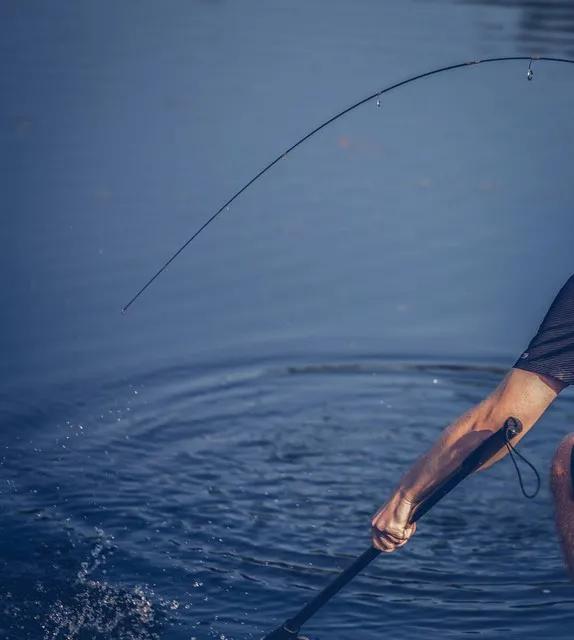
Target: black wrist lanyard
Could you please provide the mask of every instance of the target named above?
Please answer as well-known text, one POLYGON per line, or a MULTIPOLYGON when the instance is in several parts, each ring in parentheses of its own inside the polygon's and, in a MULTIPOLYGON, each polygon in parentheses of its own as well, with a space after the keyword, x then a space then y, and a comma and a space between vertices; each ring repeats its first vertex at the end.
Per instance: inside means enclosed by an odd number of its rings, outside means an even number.
POLYGON ((505 435, 506 439, 505 443, 511 458, 513 464, 516 470, 521 490, 524 496, 529 499, 533 499, 539 492, 541 485, 541 479, 539 473, 532 463, 527 460, 513 445, 510 440, 507 432, 505 435), (522 475, 514 455, 515 454, 529 466, 535 474, 536 482, 536 489, 531 493, 527 493, 523 482, 522 475))

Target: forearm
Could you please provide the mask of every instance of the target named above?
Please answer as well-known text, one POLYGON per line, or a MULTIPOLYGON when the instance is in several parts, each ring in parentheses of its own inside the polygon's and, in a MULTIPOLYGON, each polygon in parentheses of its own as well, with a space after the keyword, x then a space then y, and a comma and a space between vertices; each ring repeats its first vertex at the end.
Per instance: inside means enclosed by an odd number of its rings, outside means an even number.
MULTIPOLYGON (((469 453, 473 450, 486 438, 501 427, 510 415, 519 418, 523 424, 523 431, 513 442, 519 441, 536 422, 559 393, 560 388, 546 378, 522 371, 511 370, 494 392, 447 427, 429 451, 419 458, 401 479, 390 500, 393 504, 403 499, 416 504, 424 495, 435 487, 455 469, 469 453)), ((489 467, 507 454, 508 450, 504 449, 480 469, 489 467)))
POLYGON ((458 467, 465 457, 496 429, 489 416, 490 409, 488 400, 472 408, 447 427, 443 431, 432 447, 413 464, 401 479, 391 498, 392 501, 401 500, 407 500, 412 503, 417 503, 428 493, 439 484, 458 467))

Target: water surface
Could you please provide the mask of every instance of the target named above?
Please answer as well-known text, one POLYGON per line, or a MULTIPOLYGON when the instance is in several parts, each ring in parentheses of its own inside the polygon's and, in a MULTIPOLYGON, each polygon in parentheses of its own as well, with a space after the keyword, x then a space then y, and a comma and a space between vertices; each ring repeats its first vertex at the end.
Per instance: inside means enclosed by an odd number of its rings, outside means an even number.
MULTIPOLYGON (((281 151, 322 121, 366 94, 418 72, 478 57, 513 55, 573 55, 572 10, 567 2, 337 2, 219 2, 53 3, 48 7, 8 1, 0 6, 0 113, 2 230, 0 332, 0 502, 3 514, 0 601, 0 635, 15 640, 255 638, 290 614, 368 544, 368 518, 387 496, 401 474, 453 418, 491 391, 533 334, 556 291, 572 272, 574 67, 536 62, 533 82, 526 80, 527 63, 484 65, 421 81, 357 110, 298 149, 243 195, 125 316, 119 309, 178 245, 235 191, 281 151)), ((432 637, 567 638, 573 595, 559 556, 546 477, 553 449, 574 423, 571 391, 567 391, 523 445, 545 476, 543 491, 531 504, 523 499, 508 461, 469 482, 430 516, 408 548, 371 566, 308 629, 316 638, 432 637)))

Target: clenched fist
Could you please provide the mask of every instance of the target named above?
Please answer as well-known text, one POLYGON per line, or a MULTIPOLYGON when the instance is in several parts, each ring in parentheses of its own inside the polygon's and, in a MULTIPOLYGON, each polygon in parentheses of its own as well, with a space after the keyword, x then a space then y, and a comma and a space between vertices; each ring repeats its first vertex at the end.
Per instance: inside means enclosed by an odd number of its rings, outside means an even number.
POLYGON ((372 528, 372 543, 374 547, 383 552, 389 553, 404 545, 416 531, 416 523, 409 523, 409 519, 415 506, 413 502, 403 496, 396 494, 390 501, 380 508, 373 517, 371 522, 372 528))

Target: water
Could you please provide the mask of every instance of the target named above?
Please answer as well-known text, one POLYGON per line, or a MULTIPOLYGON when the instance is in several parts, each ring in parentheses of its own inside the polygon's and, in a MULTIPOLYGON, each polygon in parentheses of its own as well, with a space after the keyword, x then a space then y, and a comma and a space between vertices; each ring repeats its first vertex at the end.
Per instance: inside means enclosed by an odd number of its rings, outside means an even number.
MULTIPOLYGON (((532 82, 527 82, 528 63, 485 65, 419 82, 362 107, 289 155, 239 198, 124 316, 119 310, 168 255, 240 186, 308 130, 361 97, 412 74, 454 62, 496 55, 574 55, 573 15, 570 3, 328 3, 171 3, 169 11, 154 3, 55 3, 48 9, 7 1, 0 7, 3 254, 1 268, 0 504, 3 513, 0 600, 0 636, 12 639, 255 639, 294 612, 368 544, 369 517, 388 495, 398 477, 449 421, 490 392, 527 343, 556 291, 572 272, 573 67, 534 62, 532 82)), ((438 637, 569 638, 574 590, 564 571, 553 526, 547 478, 536 501, 523 500, 509 460, 470 480, 428 516, 407 548, 372 565, 305 629, 313 638, 438 637)), ((543 473, 560 438, 572 429, 573 397, 568 389, 523 444, 543 473)))
MULTIPOLYGON (((61 393, 59 402, 23 416, 19 407, 13 407, 25 427, 11 434, 10 454, 3 461, 3 532, 10 542, 10 556, 2 563, 5 623, 9 637, 218 638, 254 638, 292 613, 368 543, 368 521, 405 466, 430 445, 446 421, 493 389, 502 371, 488 366, 387 360, 379 356, 352 360, 327 357, 289 358, 209 361, 190 368, 176 367, 103 385, 96 399, 74 389, 61 393)), ((348 638, 350 629, 360 628, 360 638, 374 638, 387 630, 400 639, 438 628, 448 638, 476 632, 486 637, 535 637, 541 633, 559 636, 564 625, 571 624, 574 592, 565 575, 555 540, 548 485, 531 505, 523 499, 508 460, 481 478, 472 478, 421 523, 410 547, 371 566, 308 628, 314 637, 348 638)), ((564 400, 526 441, 537 465, 544 469, 574 409, 571 398, 564 400)))

